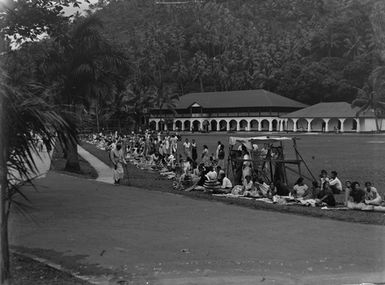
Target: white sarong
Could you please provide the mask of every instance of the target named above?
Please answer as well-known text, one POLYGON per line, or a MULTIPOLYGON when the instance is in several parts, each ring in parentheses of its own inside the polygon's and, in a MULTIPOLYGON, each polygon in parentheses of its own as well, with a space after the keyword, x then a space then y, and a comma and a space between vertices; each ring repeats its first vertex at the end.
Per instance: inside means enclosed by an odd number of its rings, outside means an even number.
POLYGON ((116 165, 116 169, 113 170, 113 176, 115 181, 117 181, 121 179, 123 179, 124 175, 124 171, 122 163, 118 162, 116 165))

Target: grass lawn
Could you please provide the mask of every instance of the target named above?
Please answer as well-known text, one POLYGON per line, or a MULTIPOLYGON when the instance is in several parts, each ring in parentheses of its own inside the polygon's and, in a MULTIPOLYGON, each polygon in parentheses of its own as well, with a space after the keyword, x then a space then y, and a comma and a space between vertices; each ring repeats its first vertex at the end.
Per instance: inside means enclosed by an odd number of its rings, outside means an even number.
MULTIPOLYGON (((269 210, 317 217, 328 218, 352 222, 372 224, 385 225, 385 214, 377 212, 351 211, 329 211, 318 208, 295 206, 286 206, 269 204, 252 200, 237 199, 218 197, 212 196, 208 194, 199 192, 192 192, 174 191, 172 188, 172 182, 163 178, 156 172, 144 171, 139 169, 132 165, 128 165, 130 185, 151 190, 181 194, 192 198, 213 200, 252 208, 262 210, 269 210)), ((326 141, 332 141, 333 137, 326 136, 312 137, 301 137, 301 144, 300 149, 305 159, 305 155, 315 156, 317 152, 311 153, 311 144, 317 142, 317 138, 326 141), (313 143, 307 142, 308 148, 305 143, 309 138, 313 143)), ((194 137, 199 145, 207 144, 212 150, 219 139, 224 143, 227 139, 228 135, 223 134, 221 135, 200 135, 188 136, 192 138, 194 137)), ((107 152, 96 148, 94 145, 83 142, 81 146, 107 164, 111 163, 107 152)), ((342 173, 348 173, 347 168, 354 165, 352 163, 346 165, 342 173)), ((339 136, 336 140, 344 140, 342 139, 352 140, 350 136, 343 137, 339 136)), ((338 166, 331 165, 331 167, 324 167, 329 170, 338 166)), ((316 158, 312 160, 319 162, 322 160, 316 158)), ((377 180, 372 179, 376 185, 378 187, 377 180)), ((368 176, 374 174, 367 171, 368 176)), ((369 138, 369 140, 379 140, 379 138, 373 139, 369 138)), ((331 150, 335 149, 330 143, 331 150)), ((312 163, 312 168, 316 165, 312 163)), ((335 168, 338 172, 340 168, 335 168)), ((362 137, 360 142, 364 141, 362 137)), ((385 156, 382 152, 381 156, 385 156)))
POLYGON ((80 172, 69 172, 64 170, 66 162, 66 159, 63 158, 63 154, 61 146, 57 144, 52 155, 51 166, 51 170, 52 170, 65 173, 69 175, 91 179, 95 179, 99 176, 98 175, 95 169, 85 160, 80 156, 79 157, 80 168, 80 172))
MULTIPOLYGON (((360 182, 362 188, 365 181, 371 181, 374 187, 383 195, 385 195, 385 135, 361 134, 331 134, 327 135, 323 134, 296 134, 298 149, 316 178, 322 169, 326 169, 329 173, 334 170, 338 172, 340 180, 344 183, 347 180, 356 181, 360 182)), ((217 141, 221 141, 225 145, 225 149, 228 153, 228 136, 234 136, 245 137, 260 136, 262 133, 237 133, 229 134, 225 133, 207 134, 182 134, 182 141, 187 138, 196 140, 198 147, 198 157, 205 143, 208 146, 210 153, 214 153, 217 145, 217 141)), ((294 159, 295 157, 289 142, 284 142, 286 159, 294 159)), ((292 177, 291 182, 294 183, 297 177, 292 177)), ((177 149, 182 149, 181 142, 177 149)), ((293 135, 281 134, 284 136, 291 136, 293 135)), ((311 181, 307 181, 309 187, 311 181)))

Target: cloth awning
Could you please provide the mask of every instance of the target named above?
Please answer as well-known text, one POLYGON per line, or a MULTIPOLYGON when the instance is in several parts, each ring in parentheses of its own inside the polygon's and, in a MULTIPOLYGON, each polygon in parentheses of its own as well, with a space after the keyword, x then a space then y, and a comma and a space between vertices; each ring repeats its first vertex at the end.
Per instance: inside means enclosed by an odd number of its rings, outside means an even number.
POLYGON ((292 141, 293 139, 294 138, 286 137, 279 137, 263 136, 260 136, 256 137, 229 137, 229 145, 235 145, 236 143, 240 143, 244 144, 256 142, 269 142, 288 141, 292 141))

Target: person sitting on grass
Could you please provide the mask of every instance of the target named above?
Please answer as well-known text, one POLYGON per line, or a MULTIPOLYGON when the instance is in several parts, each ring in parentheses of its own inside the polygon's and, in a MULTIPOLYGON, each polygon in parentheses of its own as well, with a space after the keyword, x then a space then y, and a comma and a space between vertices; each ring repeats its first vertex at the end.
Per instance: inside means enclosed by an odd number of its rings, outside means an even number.
POLYGON ((323 190, 323 186, 326 181, 330 182, 329 181, 329 179, 327 175, 327 171, 323 169, 322 171, 321 169, 320 180, 320 184, 321 190, 323 190))
POLYGON ((290 194, 290 190, 288 186, 280 180, 275 180, 277 181, 273 184, 275 185, 274 192, 272 193, 273 195, 282 196, 288 196, 290 194))
POLYGON ((331 173, 331 177, 329 181, 330 187, 334 194, 339 194, 341 193, 343 189, 342 188, 342 184, 338 177, 337 178, 337 173, 336 171, 332 171, 331 173))
POLYGON ((271 190, 269 186, 266 182, 264 182, 262 178, 259 178, 257 182, 255 183, 257 187, 259 195, 263 197, 270 197, 271 195, 271 190))
POLYGON ((330 189, 329 182, 327 181, 325 181, 321 191, 320 192, 317 197, 316 202, 318 205, 322 205, 324 202, 327 206, 331 206, 333 207, 337 204, 336 203, 332 190, 330 189))
POLYGON ((206 180, 209 181, 216 181, 218 176, 216 171, 213 170, 215 169, 211 166, 210 166, 205 169, 207 169, 206 180))
POLYGON ((346 204, 348 208, 355 209, 362 209, 362 208, 364 205, 365 199, 365 195, 366 195, 364 190, 360 188, 360 186, 359 182, 353 182, 351 185, 351 191, 350 189, 349 194, 347 197, 346 204))
POLYGON ((307 190, 304 194, 303 198, 304 200, 313 199, 317 199, 318 195, 320 191, 320 189, 319 185, 317 181, 313 181, 312 184, 313 185, 309 188, 307 190))
POLYGON ((244 180, 243 183, 243 187, 242 187, 244 197, 245 196, 252 196, 250 195, 255 194, 255 191, 254 184, 251 178, 251 175, 246 175, 244 180))
POLYGON ((365 204, 370 205, 378 206, 381 204, 382 200, 382 198, 375 187, 372 186, 371 181, 370 183, 369 181, 365 183, 365 204))
POLYGON ((345 186, 344 190, 345 194, 345 206, 347 206, 347 201, 348 203, 350 193, 352 190, 352 182, 350 180, 346 180, 348 181, 345 181, 345 186))
POLYGON ((223 191, 229 193, 233 187, 231 182, 229 178, 227 177, 226 176, 224 171, 220 169, 218 181, 221 183, 221 189, 225 190, 223 191))
POLYGON ((299 177, 295 184, 293 188, 292 195, 296 198, 303 198, 308 190, 308 186, 304 183, 304 181, 303 177, 299 177))

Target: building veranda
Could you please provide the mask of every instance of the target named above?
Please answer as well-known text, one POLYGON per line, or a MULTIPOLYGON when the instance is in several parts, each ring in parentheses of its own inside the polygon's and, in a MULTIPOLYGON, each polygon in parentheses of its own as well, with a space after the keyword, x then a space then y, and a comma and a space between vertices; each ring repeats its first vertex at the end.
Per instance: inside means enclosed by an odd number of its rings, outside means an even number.
POLYGON ((198 131, 205 132, 228 131, 275 132, 370 132, 385 130, 385 117, 376 117, 373 111, 358 113, 359 108, 352 108, 348 102, 330 102, 320 103, 310 106, 262 89, 252 90, 217 92, 191 93, 182 96, 176 104, 175 110, 155 109, 151 111, 149 122, 150 129, 160 131, 198 131))
POLYGON ((230 91, 222 92, 189 93, 181 97, 176 105, 175 112, 167 110, 152 110, 149 122, 151 129, 163 131, 168 130, 191 131, 201 131, 205 132, 218 131, 265 131, 269 132, 286 130, 287 119, 282 116, 306 107, 304 104, 265 90, 260 89, 258 90, 230 91))

